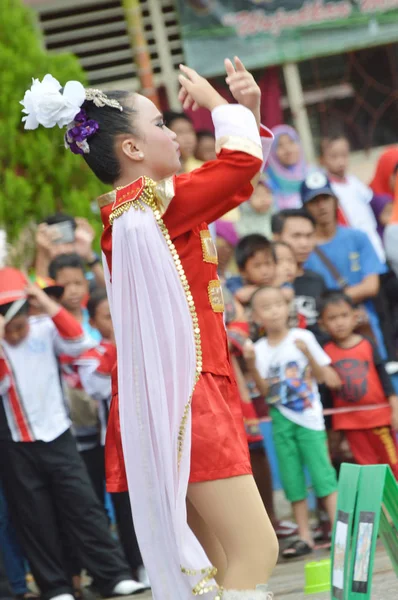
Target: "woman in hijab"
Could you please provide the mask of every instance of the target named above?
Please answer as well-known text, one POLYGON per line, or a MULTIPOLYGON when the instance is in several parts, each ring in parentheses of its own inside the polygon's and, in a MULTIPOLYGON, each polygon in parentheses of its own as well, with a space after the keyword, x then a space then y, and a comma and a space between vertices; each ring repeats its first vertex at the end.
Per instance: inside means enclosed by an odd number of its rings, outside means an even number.
POLYGON ((275 138, 272 146, 267 165, 266 173, 269 179, 274 198, 275 208, 277 211, 290 208, 298 208, 302 205, 299 191, 301 183, 304 180, 307 173, 307 167, 302 146, 298 134, 295 129, 287 125, 280 125, 272 129, 275 138))
POLYGON ((373 192, 377 195, 389 194, 390 196, 394 196, 394 172, 398 162, 398 146, 387 149, 381 156, 378 161, 375 174, 373 179, 369 185, 373 192))

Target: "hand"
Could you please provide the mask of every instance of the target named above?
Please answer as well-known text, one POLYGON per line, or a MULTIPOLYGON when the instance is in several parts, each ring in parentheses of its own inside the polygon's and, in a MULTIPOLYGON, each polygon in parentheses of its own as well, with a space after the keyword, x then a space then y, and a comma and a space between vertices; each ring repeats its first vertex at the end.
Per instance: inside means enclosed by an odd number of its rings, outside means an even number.
POLYGON ((226 82, 228 85, 231 93, 237 102, 251 110, 253 112, 259 127, 260 125, 260 119, 261 91, 252 74, 248 72, 239 58, 235 56, 235 67, 230 59, 225 59, 225 67, 227 75, 226 82))
POLYGON ((39 309, 43 309, 43 302, 46 303, 48 297, 44 291, 36 284, 30 281, 29 281, 26 287, 25 291, 30 305, 35 308, 39 309))
POLYGON ((291 303, 294 299, 295 295, 293 287, 284 285, 285 282, 278 282, 278 278, 273 283, 274 286, 279 287, 281 292, 287 303, 291 303))
POLYGON ((254 293, 258 290, 258 286, 250 285, 246 285, 236 291, 235 296, 236 300, 242 304, 245 305, 249 303, 254 293))
POLYGON ((42 223, 38 225, 36 233, 36 245, 38 250, 46 254, 50 255, 54 240, 54 232, 52 235, 51 232, 52 231, 46 223, 42 223))
POLYGON ((296 347, 297 347, 307 358, 310 353, 310 352, 307 345, 303 340, 298 339, 294 341, 296 347))
POLYGON ((251 340, 246 340, 243 347, 243 356, 245 360, 248 370, 251 371, 255 369, 256 365, 256 356, 254 346, 251 340))
POLYGON ((95 255, 92 248, 92 245, 95 238, 95 232, 93 228, 85 218, 77 217, 76 219, 77 227, 75 233, 75 242, 74 244, 76 253, 79 254, 84 261, 89 262, 93 261, 95 259, 95 255))
POLYGON ((366 310, 363 306, 361 306, 356 308, 357 325, 365 325, 369 323, 369 316, 366 310))
POLYGON ((29 304, 33 307, 42 311, 46 313, 51 317, 57 314, 59 310, 59 305, 53 300, 36 284, 29 281, 27 285, 25 290, 28 298, 29 304))
POLYGON ((184 65, 180 65, 180 69, 182 73, 177 77, 182 87, 179 93, 179 99, 182 104, 184 110, 191 108, 195 110, 200 107, 206 108, 211 111, 219 105, 228 104, 228 103, 211 85, 206 79, 202 77, 194 70, 184 65))
POLYGON ((38 253, 45 258, 46 261, 50 261, 59 255, 75 252, 75 248, 73 243, 63 244, 55 243, 58 237, 56 229, 53 228, 45 223, 40 223, 37 229, 36 236, 36 242, 38 253))
POLYGON ((325 377, 324 382, 327 387, 332 390, 340 390, 343 386, 343 384, 339 376, 335 370, 331 367, 325 367, 324 376, 325 377))

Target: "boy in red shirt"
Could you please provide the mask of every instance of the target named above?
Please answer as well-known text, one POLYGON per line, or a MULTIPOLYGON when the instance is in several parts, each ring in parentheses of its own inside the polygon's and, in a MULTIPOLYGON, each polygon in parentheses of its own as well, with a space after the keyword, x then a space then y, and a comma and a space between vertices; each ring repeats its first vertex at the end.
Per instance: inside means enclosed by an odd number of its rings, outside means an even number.
POLYGON ((333 340, 325 345, 324 349, 331 359, 333 368, 337 371, 342 383, 341 389, 333 391, 334 408, 363 407, 363 410, 333 414, 333 428, 344 432, 357 464, 367 465, 376 464, 389 464, 396 478, 398 478, 398 458, 396 438, 394 432, 398 430, 398 399, 383 363, 374 344, 368 339, 354 332, 357 321, 355 307, 350 297, 339 291, 333 291, 324 295, 321 312, 321 323, 333 340), (366 407, 371 405, 381 405, 372 409, 366 407))
MULTIPOLYGON (((98 287, 90 296, 87 305, 91 326, 98 330, 102 337, 101 342, 95 347, 87 351, 77 359, 76 364, 81 383, 86 393, 98 402, 99 415, 101 426, 101 439, 102 453, 104 453, 105 438, 111 399, 111 372, 117 361, 113 327, 106 290, 98 287)), ((119 490, 107 485, 107 490, 111 495, 113 505, 115 512, 118 528, 119 538, 130 568, 137 577, 139 581, 149 588, 150 584, 144 567, 135 532, 128 492, 119 490)), ((105 468, 102 479, 105 480, 105 468)))

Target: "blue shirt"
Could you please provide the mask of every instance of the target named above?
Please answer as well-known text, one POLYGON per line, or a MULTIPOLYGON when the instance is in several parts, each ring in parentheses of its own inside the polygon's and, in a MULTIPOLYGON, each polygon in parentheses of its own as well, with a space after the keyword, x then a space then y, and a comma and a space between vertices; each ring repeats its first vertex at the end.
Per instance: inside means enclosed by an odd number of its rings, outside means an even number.
POLYGON ((99 331, 90 324, 90 319, 88 311, 86 308, 83 308, 83 317, 81 325, 85 333, 91 337, 95 342, 101 342, 102 337, 99 331))
POLYGON ((226 286, 231 293, 231 294, 235 295, 236 292, 244 286, 244 282, 242 277, 238 275, 227 278, 226 282, 226 286))
MULTIPOLYGON (((319 249, 325 254, 334 265, 339 273, 345 280, 349 286, 360 284, 367 276, 375 274, 379 275, 386 272, 386 266, 379 259, 367 235, 359 230, 347 227, 338 226, 336 234, 332 240, 319 245, 319 249)), ((328 289, 338 289, 339 285, 329 270, 313 251, 303 268, 315 271, 322 276, 328 289)), ((370 322, 378 344, 382 357, 387 358, 378 317, 372 300, 366 300, 364 304, 368 313, 370 322)))

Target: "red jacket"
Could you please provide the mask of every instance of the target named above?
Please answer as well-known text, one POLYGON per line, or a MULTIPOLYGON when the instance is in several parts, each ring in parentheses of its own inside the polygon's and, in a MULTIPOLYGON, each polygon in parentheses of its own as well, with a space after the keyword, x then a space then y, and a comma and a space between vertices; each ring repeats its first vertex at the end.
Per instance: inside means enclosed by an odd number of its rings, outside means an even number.
MULTIPOLYGON (((207 225, 247 200, 253 192, 253 187, 249 182, 260 170, 263 161, 257 157, 240 150, 222 149, 217 159, 190 173, 174 177, 169 187, 172 191, 172 199, 162 219, 177 250, 188 281, 198 317, 201 336, 202 354, 202 371, 218 375, 231 376, 232 372, 229 357, 227 340, 223 317, 224 307, 221 285, 217 273, 217 253, 207 225)), ((112 228, 108 220, 112 211, 123 203, 131 201, 139 197, 143 190, 144 180, 140 178, 126 187, 116 190, 98 199, 104 230, 102 237, 102 248, 112 277, 112 228)), ((108 490, 113 491, 121 491, 127 488, 125 479, 116 462, 122 460, 120 438, 120 427, 117 412, 117 400, 113 398, 108 424, 107 457, 108 490), (108 445, 111 435, 113 439, 108 445)), ((116 365, 113 372, 113 394, 117 393, 116 365)), ((272 135, 266 129, 265 136, 272 139, 272 135)))

